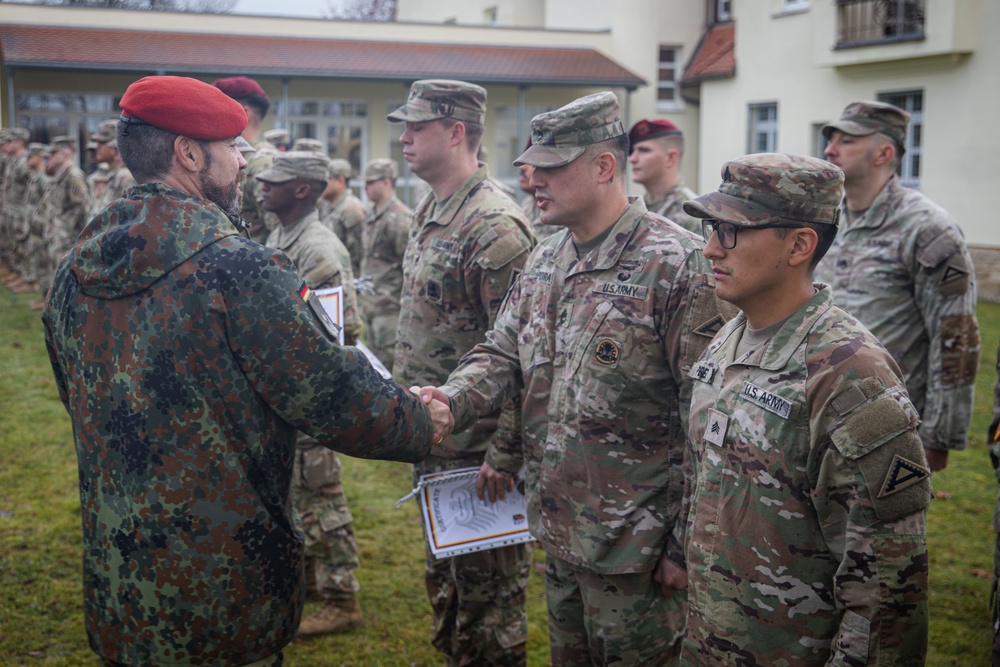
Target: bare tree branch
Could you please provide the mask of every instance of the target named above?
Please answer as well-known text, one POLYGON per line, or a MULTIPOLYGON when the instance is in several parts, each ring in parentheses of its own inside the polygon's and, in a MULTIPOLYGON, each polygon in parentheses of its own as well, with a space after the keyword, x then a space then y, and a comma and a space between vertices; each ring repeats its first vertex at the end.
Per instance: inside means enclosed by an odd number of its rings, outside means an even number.
POLYGON ((326 18, 341 20, 392 22, 396 20, 397 0, 328 0, 326 18))

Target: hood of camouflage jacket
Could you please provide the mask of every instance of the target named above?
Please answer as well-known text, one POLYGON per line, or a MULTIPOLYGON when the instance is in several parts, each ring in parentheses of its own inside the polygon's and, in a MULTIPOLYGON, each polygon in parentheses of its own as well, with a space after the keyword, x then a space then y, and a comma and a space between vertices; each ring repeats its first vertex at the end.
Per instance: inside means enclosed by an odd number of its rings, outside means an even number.
POLYGON ((159 183, 147 183, 128 191, 128 197, 119 199, 92 220, 81 233, 74 248, 66 259, 83 292, 95 298, 112 299, 131 295, 148 288, 177 267, 220 239, 239 233, 235 222, 212 202, 159 183))

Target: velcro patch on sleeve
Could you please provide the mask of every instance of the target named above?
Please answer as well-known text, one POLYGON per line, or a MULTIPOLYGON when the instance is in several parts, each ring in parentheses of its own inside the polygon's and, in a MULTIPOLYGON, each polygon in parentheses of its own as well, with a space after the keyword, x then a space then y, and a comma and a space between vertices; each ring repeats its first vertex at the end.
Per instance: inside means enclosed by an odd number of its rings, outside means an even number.
POLYGON ((307 304, 320 323, 321 327, 330 338, 335 341, 339 341, 341 329, 331 318, 314 292, 304 283, 298 292, 301 299, 307 304))
POLYGON ((957 315, 941 317, 941 369, 940 384, 945 387, 965 386, 974 383, 979 361, 981 343, 977 320, 974 315, 957 315))
POLYGON ((924 457, 922 442, 916 432, 911 430, 906 432, 875 449, 870 453, 858 460, 858 465, 867 485, 876 516, 883 521, 892 521, 924 509, 929 505, 931 498, 931 473, 924 457))
POLYGON ((480 255, 477 260, 477 264, 485 270, 498 269, 503 267, 521 255, 528 252, 529 248, 526 240, 517 233, 512 231, 492 241, 489 245, 480 255))

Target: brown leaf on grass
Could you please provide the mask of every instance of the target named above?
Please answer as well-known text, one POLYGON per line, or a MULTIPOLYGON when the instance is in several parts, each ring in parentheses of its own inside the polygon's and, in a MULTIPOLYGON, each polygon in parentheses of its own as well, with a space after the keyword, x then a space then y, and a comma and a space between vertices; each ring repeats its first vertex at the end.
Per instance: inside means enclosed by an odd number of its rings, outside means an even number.
POLYGON ((953 498, 954 494, 950 492, 940 491, 936 491, 934 495, 936 499, 943 500, 947 500, 953 498))
POLYGON ((991 580, 993 576, 992 572, 979 568, 974 568, 970 573, 977 578, 991 580))

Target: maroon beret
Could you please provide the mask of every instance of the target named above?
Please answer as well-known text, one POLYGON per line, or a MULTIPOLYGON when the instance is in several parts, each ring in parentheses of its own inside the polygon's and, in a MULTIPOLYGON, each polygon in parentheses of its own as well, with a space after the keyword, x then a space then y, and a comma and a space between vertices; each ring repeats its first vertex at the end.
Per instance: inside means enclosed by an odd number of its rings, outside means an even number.
POLYGON ((681 131, 670 121, 663 119, 655 119, 651 120, 640 120, 633 126, 629 132, 630 147, 642 141, 670 135, 682 135, 681 131))
POLYGON ((120 105, 122 110, 121 121, 126 123, 146 124, 190 138, 211 141, 229 139, 240 135, 247 125, 247 115, 242 105, 207 83, 187 77, 167 76, 147 76, 131 84, 121 98, 120 105))
POLYGON ((260 85, 254 80, 245 76, 236 76, 232 77, 218 79, 211 84, 232 98, 237 98, 257 95, 266 97, 266 94, 260 85))

